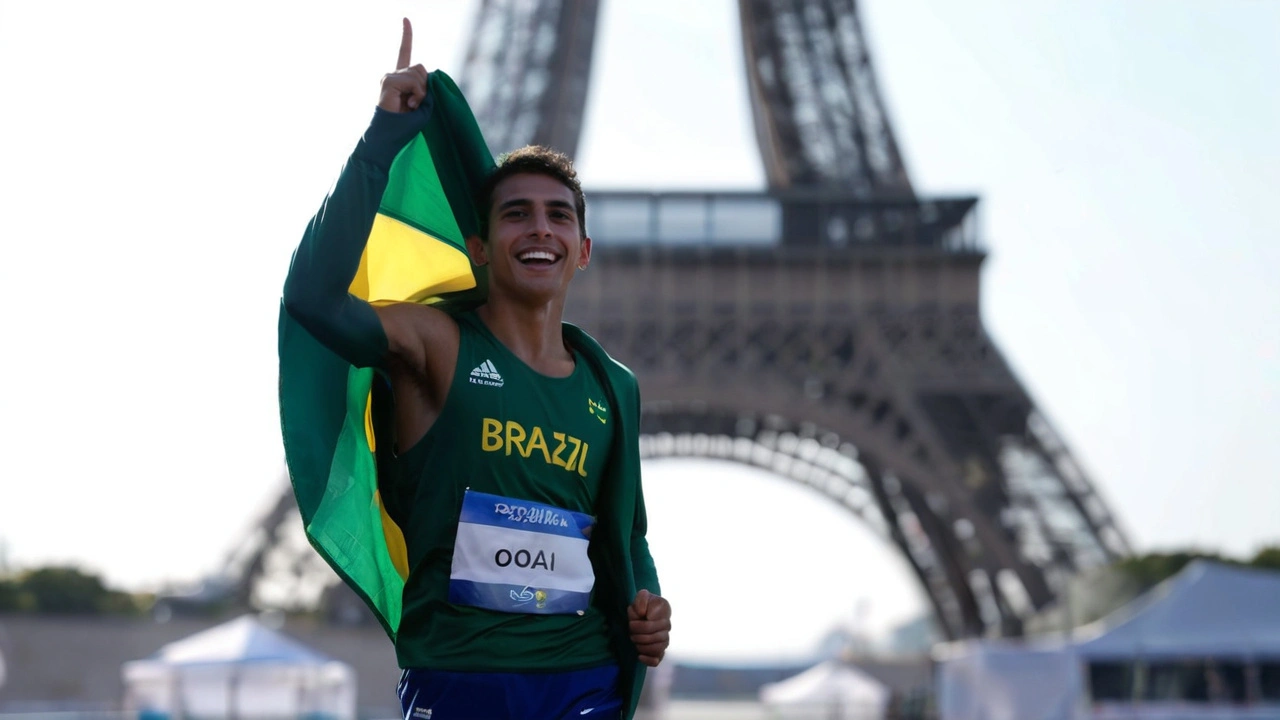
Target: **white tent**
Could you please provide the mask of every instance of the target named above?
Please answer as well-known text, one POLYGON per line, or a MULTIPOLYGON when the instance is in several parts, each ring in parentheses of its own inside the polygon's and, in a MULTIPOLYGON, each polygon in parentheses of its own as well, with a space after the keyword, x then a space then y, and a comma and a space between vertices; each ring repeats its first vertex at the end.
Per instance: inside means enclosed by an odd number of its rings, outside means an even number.
POLYGON ((890 694, 889 688, 850 664, 835 660, 829 660, 818 664, 799 674, 778 682, 765 684, 759 691, 760 700, 773 716, 796 720, 807 718, 826 720, 879 720, 884 717, 890 694))
POLYGON ((1258 696, 1260 688, 1248 689, 1251 674, 1244 666, 1280 662, 1280 573, 1198 561, 1110 616, 1078 630, 1072 638, 1054 638, 1025 643, 1005 641, 971 641, 943 646, 937 651, 939 712, 942 720, 1064 720, 1071 718, 1137 717, 1148 718, 1241 718, 1280 717, 1280 698, 1258 696), (1091 688, 1090 663, 1111 663, 1122 688, 1137 689, 1138 667, 1143 674, 1142 698, 1102 699, 1098 688, 1091 688), (1213 678, 1220 687, 1208 690, 1211 664, 1239 667, 1236 691, 1223 674, 1213 678), (1196 684, 1206 696, 1194 702, 1178 696, 1180 683, 1196 684), (1243 700, 1217 701, 1208 694, 1229 695, 1234 691, 1246 695, 1243 700))
POLYGON ((149 717, 221 717, 225 718, 298 717, 350 720, 355 717, 356 689, 355 675, 351 667, 322 655, 292 639, 260 624, 253 616, 247 615, 167 645, 148 659, 124 663, 122 672, 125 688, 125 709, 149 717))
POLYGON ((994 641, 971 641, 952 644, 935 652, 937 663, 937 696, 940 720, 1061 720, 1078 717, 1076 705, 1082 698, 1082 679, 1078 659, 1061 644, 1053 642, 1040 646, 994 641))

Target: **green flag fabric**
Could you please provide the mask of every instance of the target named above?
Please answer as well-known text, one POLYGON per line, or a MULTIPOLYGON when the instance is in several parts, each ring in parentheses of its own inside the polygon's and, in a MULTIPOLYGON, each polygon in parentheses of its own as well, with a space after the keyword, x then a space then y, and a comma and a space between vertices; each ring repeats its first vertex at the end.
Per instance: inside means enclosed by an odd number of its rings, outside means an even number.
MULTIPOLYGON (((408 571, 403 534, 387 514, 378 492, 372 392, 375 370, 351 366, 312 337, 282 306, 279 321, 279 396, 282 431, 289 474, 308 540, 343 580, 365 600, 391 638, 395 638, 401 615, 401 596, 408 571)), ((391 167, 387 185, 350 290, 351 294, 374 304, 405 301, 436 304, 448 308, 472 307, 483 302, 487 287, 485 274, 472 266, 465 249, 465 237, 478 233, 479 221, 474 197, 495 164, 466 100, 448 76, 438 70, 429 75, 428 90, 434 103, 427 126, 399 153, 391 167)))

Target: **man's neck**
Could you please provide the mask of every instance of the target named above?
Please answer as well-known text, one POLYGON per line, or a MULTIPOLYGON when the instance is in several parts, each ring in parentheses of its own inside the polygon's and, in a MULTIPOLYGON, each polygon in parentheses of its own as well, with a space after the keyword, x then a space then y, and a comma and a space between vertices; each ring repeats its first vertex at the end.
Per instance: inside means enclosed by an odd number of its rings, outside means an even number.
POLYGON ((565 345, 562 330, 563 305, 559 303, 534 306, 508 301, 500 297, 490 297, 489 301, 477 309, 477 314, 497 339, 509 350, 529 366, 540 373, 553 376, 566 375, 572 371, 572 357, 565 345))

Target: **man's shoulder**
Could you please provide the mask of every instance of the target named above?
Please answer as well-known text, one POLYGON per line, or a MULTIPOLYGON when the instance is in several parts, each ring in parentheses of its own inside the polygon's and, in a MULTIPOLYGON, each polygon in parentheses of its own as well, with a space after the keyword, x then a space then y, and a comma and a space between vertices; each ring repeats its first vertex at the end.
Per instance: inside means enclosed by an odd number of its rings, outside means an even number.
POLYGON ((455 345, 462 326, 453 315, 438 308, 427 304, 405 301, 376 301, 371 303, 382 322, 384 330, 390 335, 396 334, 405 346, 437 348, 455 345))
POLYGON ((470 329, 474 330, 479 321, 474 307, 462 306, 454 306, 442 304, 425 306, 437 311, 444 315, 461 328, 465 326, 470 329))
POLYGON ((581 328, 570 323, 563 323, 563 332, 567 341, 581 352, 589 357, 607 376, 610 383, 616 386, 620 385, 632 388, 637 387, 637 381, 633 372, 624 364, 612 357, 591 335, 581 328))

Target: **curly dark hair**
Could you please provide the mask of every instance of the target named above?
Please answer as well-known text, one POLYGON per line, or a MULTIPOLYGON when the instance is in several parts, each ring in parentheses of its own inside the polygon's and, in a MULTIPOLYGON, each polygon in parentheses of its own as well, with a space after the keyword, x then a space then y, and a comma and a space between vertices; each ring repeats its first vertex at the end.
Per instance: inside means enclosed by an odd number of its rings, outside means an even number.
POLYGON ((483 211, 480 220, 482 236, 487 242, 489 227, 489 214, 492 210, 493 194, 497 185, 503 180, 514 175, 524 173, 545 175, 555 179, 571 190, 574 197, 575 210, 578 218, 580 237, 586 238, 586 202, 584 193, 571 159, 563 153, 543 146, 529 145, 500 156, 497 160, 497 168, 486 179, 479 192, 480 207, 483 211))

